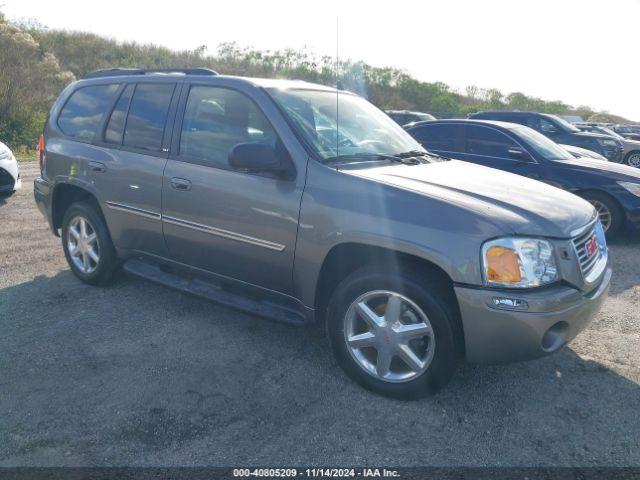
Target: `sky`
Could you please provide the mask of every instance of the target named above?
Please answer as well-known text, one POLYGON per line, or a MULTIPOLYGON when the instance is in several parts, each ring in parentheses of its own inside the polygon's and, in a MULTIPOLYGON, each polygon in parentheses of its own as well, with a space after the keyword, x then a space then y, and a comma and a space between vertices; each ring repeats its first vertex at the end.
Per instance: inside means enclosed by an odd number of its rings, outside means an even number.
POLYGON ((326 0, 318 3, 284 0, 197 1, 183 0, 177 2, 112 0, 108 2, 64 0, 0 0, 0 8, 10 20, 33 19, 50 28, 89 31, 118 40, 160 44, 175 49, 193 49, 204 44, 212 54, 220 43, 234 41, 243 46, 269 50, 288 48, 306 49, 319 55, 335 55, 337 22, 340 58, 364 61, 375 66, 400 68, 422 81, 441 81, 461 91, 468 85, 500 89, 504 94, 516 91, 550 100, 560 100, 575 106, 586 105, 640 121, 640 86, 637 79, 640 71, 639 40, 640 0, 451 0, 395 1, 326 0))

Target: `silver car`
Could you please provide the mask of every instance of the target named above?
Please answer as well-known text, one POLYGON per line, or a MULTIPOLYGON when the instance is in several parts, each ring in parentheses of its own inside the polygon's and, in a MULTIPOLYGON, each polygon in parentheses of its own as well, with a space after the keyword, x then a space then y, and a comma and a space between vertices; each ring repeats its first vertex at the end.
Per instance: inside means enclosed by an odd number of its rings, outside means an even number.
POLYGON ((295 324, 324 323, 336 360, 350 377, 372 391, 395 397, 414 398, 434 393, 448 382, 461 360, 493 363, 535 358, 557 351, 589 324, 606 298, 611 276, 606 240, 593 206, 575 195, 534 180, 461 161, 449 161, 427 152, 383 112, 354 94, 308 83, 223 76, 201 69, 158 71, 116 69, 97 73, 66 88, 54 104, 45 128, 42 175, 35 180, 35 199, 55 235, 59 235, 70 268, 81 281, 96 285, 107 284, 122 265, 128 272, 262 316, 295 324))

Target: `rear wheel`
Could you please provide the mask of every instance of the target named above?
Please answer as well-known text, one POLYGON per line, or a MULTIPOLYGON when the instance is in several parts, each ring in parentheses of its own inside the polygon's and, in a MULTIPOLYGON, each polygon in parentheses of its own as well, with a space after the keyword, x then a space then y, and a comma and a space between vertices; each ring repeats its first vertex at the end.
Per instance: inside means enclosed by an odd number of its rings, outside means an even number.
POLYGON ((351 378, 366 388, 381 394, 398 398, 410 399, 423 397, 434 393, 446 385, 453 375, 460 357, 452 323, 456 321, 456 310, 452 304, 452 295, 436 281, 411 271, 405 271, 391 274, 379 269, 363 268, 350 275, 339 284, 329 304, 328 333, 334 354, 339 364, 351 378))
POLYGON ((593 205, 597 212, 605 233, 608 238, 614 238, 619 232, 624 222, 624 213, 618 204, 612 199, 606 195, 601 194, 597 192, 588 192, 582 195, 583 198, 593 205))
POLYGON ((67 261, 73 272, 80 280, 93 285, 103 285, 110 282, 119 265, 117 256, 105 223, 92 204, 85 202, 79 202, 70 206, 65 213, 62 226, 62 243, 67 261))
POLYGON ((628 154, 625 160, 625 163, 630 166, 636 168, 640 168, 640 151, 635 151, 628 154))

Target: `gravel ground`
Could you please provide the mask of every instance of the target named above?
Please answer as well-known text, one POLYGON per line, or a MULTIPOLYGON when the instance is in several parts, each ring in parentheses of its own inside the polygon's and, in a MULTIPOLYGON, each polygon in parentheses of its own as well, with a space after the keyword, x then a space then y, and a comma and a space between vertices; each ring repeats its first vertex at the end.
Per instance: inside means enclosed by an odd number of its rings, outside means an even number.
POLYGON ((0 206, 0 466, 189 465, 230 466, 257 465, 454 465, 640 466, 640 239, 626 238, 611 246, 615 269, 611 295, 595 322, 567 348, 542 360, 505 366, 464 366, 450 385, 434 398, 416 402, 394 401, 368 393, 349 381, 334 362, 319 329, 290 327, 261 320, 139 279, 126 277, 112 287, 102 289, 83 285, 68 271, 58 238, 51 235, 33 201, 31 180, 37 173, 37 163, 22 162, 24 188, 0 206))

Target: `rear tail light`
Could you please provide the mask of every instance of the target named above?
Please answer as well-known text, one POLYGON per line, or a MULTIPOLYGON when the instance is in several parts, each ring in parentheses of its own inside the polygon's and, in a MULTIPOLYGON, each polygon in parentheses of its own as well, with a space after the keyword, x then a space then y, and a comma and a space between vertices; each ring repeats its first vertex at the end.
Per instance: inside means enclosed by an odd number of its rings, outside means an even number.
POLYGON ((39 163, 41 172, 44 171, 45 163, 45 145, 44 136, 42 133, 39 138, 38 146, 39 152, 39 163))

